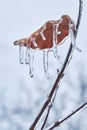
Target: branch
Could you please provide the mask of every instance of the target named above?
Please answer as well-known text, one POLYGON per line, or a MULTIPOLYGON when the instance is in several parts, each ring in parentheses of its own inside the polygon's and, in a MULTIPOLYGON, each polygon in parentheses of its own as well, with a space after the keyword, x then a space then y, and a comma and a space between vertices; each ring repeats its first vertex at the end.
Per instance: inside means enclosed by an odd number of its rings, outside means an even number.
POLYGON ((79 28, 81 20, 83 7, 83 0, 79 0, 79 11, 77 20, 76 29, 76 37, 79 29, 79 28))
POLYGON ((41 130, 43 130, 46 124, 48 117, 50 113, 50 111, 53 106, 53 104, 55 100, 58 88, 58 85, 55 91, 54 95, 50 103, 49 103, 47 112, 43 123, 41 127, 41 130))
MULTIPOLYGON (((65 60, 61 70, 57 77, 57 78, 49 94, 47 99, 43 105, 39 113, 36 117, 34 121, 29 129, 30 130, 34 130, 34 129, 42 115, 48 106, 51 101, 52 98, 55 91, 57 87, 57 84, 59 89, 59 83, 62 78, 63 78, 65 70, 67 66, 72 58, 72 55, 74 48, 71 42, 70 45, 70 46, 65 60)), ((79 0, 79 10, 77 22, 76 27, 76 31, 74 33, 76 39, 77 35, 77 34, 80 24, 82 13, 82 6, 83 8, 82 4, 83 4, 82 0, 79 0)))
POLYGON ((54 128, 59 126, 68 119, 73 116, 78 112, 84 108, 87 104, 87 102, 86 102, 83 104, 73 112, 61 120, 59 121, 57 121, 47 128, 44 130, 53 130, 54 128))

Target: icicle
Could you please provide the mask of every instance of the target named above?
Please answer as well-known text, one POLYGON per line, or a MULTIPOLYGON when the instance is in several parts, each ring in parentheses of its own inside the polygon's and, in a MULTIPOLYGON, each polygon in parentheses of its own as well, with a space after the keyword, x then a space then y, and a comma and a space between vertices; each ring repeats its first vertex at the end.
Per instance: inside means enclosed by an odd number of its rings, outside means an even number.
POLYGON ((58 60, 61 58, 58 54, 57 46, 56 46, 54 47, 53 47, 52 51, 54 55, 54 57, 58 60))
POLYGON ((25 60, 25 64, 29 64, 29 54, 30 48, 27 47, 26 49, 25 60))
POLYGON ((81 52, 81 48, 80 50, 76 45, 77 44, 73 44, 73 46, 77 51, 81 52))
POLYGON ((20 64, 23 64, 24 62, 24 46, 20 45, 19 46, 19 60, 20 64))
POLYGON ((69 25, 70 35, 72 44, 74 48, 80 52, 82 51, 76 46, 75 33, 74 35, 73 24, 71 22, 69 25))
POLYGON ((41 36, 43 40, 46 40, 46 38, 43 33, 46 28, 46 23, 43 27, 43 28, 40 33, 41 36))
POLYGON ((30 77, 33 77, 33 68, 34 56, 34 50, 30 49, 29 52, 29 73, 30 77))
MULTIPOLYGON (((52 51, 54 55, 54 56, 59 63, 62 64, 62 61, 61 56, 58 55, 58 53, 57 46, 53 48, 52 51)), ((59 72, 59 68, 57 68, 57 75, 59 72)))
POLYGON ((47 78, 49 78, 48 69, 48 50, 44 50, 43 53, 43 58, 44 70, 45 73, 47 78))

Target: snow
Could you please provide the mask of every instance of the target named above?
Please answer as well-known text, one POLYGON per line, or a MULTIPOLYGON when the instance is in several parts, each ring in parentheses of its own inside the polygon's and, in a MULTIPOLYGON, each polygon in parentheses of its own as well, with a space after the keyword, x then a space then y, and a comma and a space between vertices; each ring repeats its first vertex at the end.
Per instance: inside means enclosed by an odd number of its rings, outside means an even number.
MULTIPOLYGON (((42 1, 38 0, 34 1, 35 0, 17 0, 13 1, 9 0, 1 0, 0 3, 0 60, 0 130, 28 130, 31 124, 47 97, 47 95, 51 88, 56 78, 57 74, 56 70, 57 64, 56 60, 54 66, 53 59, 49 59, 49 65, 50 63, 49 69, 51 77, 49 80, 44 74, 42 63, 42 52, 36 52, 35 62, 34 77, 32 78, 29 77, 28 66, 26 65, 20 65, 18 60, 19 56, 19 48, 14 46, 13 47, 13 42, 18 39, 28 36, 42 25, 47 21, 53 19, 58 19, 64 14, 68 14, 76 21, 78 10, 78 1, 74 0, 72 1, 72 5, 70 0, 62 1, 64 0, 52 0, 54 1, 46 0, 42 1)), ((86 8, 87 2, 84 0, 84 7, 81 24, 80 28, 76 42, 78 47, 83 51, 80 54, 76 49, 74 52, 73 57, 65 74, 65 76, 62 81, 55 101, 54 107, 51 113, 48 124, 52 123, 55 120, 60 119, 74 110, 83 102, 87 101, 87 86, 86 88, 87 80, 86 81, 87 73, 87 61, 86 63, 87 49, 86 29, 87 23, 87 6, 86 8)), ((87 119, 87 108, 83 108, 85 109, 71 119, 67 121, 57 129, 64 130, 86 130, 87 128, 86 117, 87 119)))

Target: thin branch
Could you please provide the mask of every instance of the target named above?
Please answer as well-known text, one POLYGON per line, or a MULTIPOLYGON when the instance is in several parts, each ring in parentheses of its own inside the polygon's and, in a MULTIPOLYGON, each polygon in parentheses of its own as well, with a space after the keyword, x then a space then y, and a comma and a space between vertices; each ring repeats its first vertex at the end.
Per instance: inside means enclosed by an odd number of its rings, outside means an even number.
POLYGON ((79 7, 79 11, 77 20, 76 29, 76 37, 79 29, 79 28, 81 20, 83 7, 83 0, 79 0, 79 4, 80 2, 79 7))
POLYGON ((61 120, 59 121, 57 121, 47 128, 44 130, 53 130, 54 128, 59 126, 68 119, 73 116, 78 112, 84 108, 86 105, 87 107, 87 102, 86 102, 83 104, 73 112, 61 120))
MULTIPOLYGON (((30 130, 34 130, 34 129, 42 115, 48 106, 51 101, 52 98, 55 91, 57 87, 57 84, 59 88, 59 85, 58 85, 61 79, 63 78, 65 70, 70 61, 72 57, 72 53, 74 49, 73 45, 72 44, 71 42, 66 58, 65 61, 59 74, 58 75, 56 80, 51 90, 47 99, 41 109, 38 115, 37 116, 29 129, 30 130)), ((82 4, 83 4, 82 0, 79 0, 79 10, 78 17, 77 21, 75 35, 75 39, 77 37, 77 33, 80 25, 81 18, 82 14, 81 16, 82 12, 82 6, 83 8, 82 4)))
POLYGON ((56 89, 53 97, 52 100, 48 106, 47 114, 46 115, 44 121, 42 125, 41 130, 43 130, 46 124, 50 111, 53 106, 53 104, 55 100, 58 88, 58 85, 56 89))
POLYGON ((52 104, 50 104, 48 108, 46 116, 43 123, 41 127, 41 130, 43 130, 47 121, 50 111, 52 107, 52 104))

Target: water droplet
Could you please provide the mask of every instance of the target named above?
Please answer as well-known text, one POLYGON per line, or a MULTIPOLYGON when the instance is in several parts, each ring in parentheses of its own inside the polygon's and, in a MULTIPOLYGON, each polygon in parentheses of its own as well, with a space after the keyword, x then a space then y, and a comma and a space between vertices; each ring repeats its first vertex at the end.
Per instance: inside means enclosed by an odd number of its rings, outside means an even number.
POLYGON ((24 46, 20 45, 19 46, 19 60, 20 64, 23 64, 24 62, 24 46))

